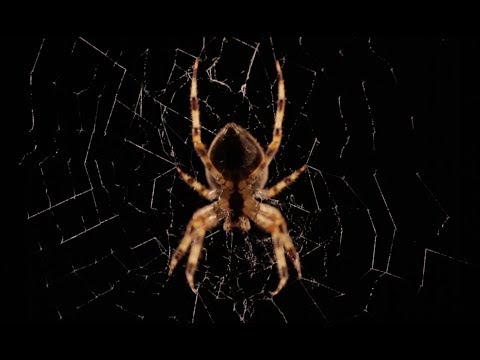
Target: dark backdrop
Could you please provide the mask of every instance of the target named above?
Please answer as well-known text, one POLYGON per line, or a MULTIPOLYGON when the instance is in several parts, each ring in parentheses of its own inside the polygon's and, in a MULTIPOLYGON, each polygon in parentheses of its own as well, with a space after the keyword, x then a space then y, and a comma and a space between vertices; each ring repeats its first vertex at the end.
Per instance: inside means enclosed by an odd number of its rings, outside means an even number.
POLYGON ((23 130, 16 161, 23 187, 22 240, 20 253, 5 263, 8 272, 23 275, 11 277, 12 299, 20 308, 13 321, 64 322, 117 322, 206 323, 311 322, 326 326, 357 322, 471 322, 475 317, 473 272, 478 263, 473 248, 475 218, 467 204, 475 203, 476 141, 470 140, 470 107, 479 95, 471 86, 475 73, 472 55, 479 45, 474 39, 442 37, 229 38, 88 38, 30 38, 17 41, 21 106, 15 114, 23 130), (244 126, 266 147, 271 135, 276 94, 275 57, 283 64, 288 99, 282 147, 270 168, 270 185, 307 162, 310 169, 272 204, 281 209, 287 220, 292 238, 300 251, 305 280, 297 281, 291 266, 288 286, 273 300, 268 292, 276 287, 277 277, 269 237, 254 227, 250 233, 226 235, 220 227, 210 232, 196 277, 201 289, 196 297, 186 285, 183 261, 170 279, 166 274, 169 258, 194 210, 208 203, 182 183, 173 168, 177 164, 206 184, 202 166, 191 147, 188 97, 193 56, 200 56, 199 83, 204 141, 209 143, 224 124, 232 120, 244 126))

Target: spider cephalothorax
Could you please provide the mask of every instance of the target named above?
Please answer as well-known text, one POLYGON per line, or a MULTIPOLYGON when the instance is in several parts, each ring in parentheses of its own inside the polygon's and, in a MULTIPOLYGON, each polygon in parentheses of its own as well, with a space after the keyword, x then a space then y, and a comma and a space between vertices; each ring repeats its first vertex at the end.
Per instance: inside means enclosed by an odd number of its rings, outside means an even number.
POLYGON ((271 234, 279 275, 279 283, 272 295, 276 295, 285 285, 288 279, 288 269, 285 256, 285 250, 292 260, 299 278, 301 278, 301 268, 298 254, 288 232, 286 222, 279 210, 272 206, 256 200, 272 198, 298 178, 301 173, 306 170, 307 166, 303 166, 270 188, 264 189, 268 176, 268 166, 273 159, 280 145, 282 134, 282 124, 285 107, 285 93, 283 76, 280 64, 276 60, 276 67, 278 75, 278 100, 272 141, 265 152, 254 137, 246 130, 234 123, 229 123, 217 134, 208 151, 201 139, 200 114, 197 93, 197 81, 198 59, 196 59, 193 68, 192 83, 190 99, 192 123, 192 139, 194 147, 205 168, 206 176, 210 188, 208 188, 178 168, 177 169, 183 180, 204 197, 214 202, 196 211, 189 222, 184 236, 170 261, 169 274, 171 274, 179 261, 190 247, 190 252, 186 269, 186 276, 192 290, 196 292, 194 284, 194 276, 206 232, 223 222, 223 229, 228 232, 236 227, 245 232, 250 230, 250 220, 263 230, 271 234))

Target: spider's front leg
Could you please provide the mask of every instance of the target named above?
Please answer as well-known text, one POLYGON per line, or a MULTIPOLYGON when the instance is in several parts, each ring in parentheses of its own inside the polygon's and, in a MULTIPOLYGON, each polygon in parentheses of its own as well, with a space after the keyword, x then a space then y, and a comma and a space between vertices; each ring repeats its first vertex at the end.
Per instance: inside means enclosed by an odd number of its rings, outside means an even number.
POLYGON ((201 136, 200 107, 197 90, 197 76, 199 60, 198 57, 194 63, 193 68, 190 101, 192 124, 192 141, 195 149, 203 164, 206 169, 212 176, 219 185, 224 185, 226 181, 221 173, 216 168, 209 157, 207 148, 202 141, 201 136))
POLYGON ((282 125, 284 117, 286 100, 285 93, 285 88, 283 75, 282 70, 280 64, 277 59, 275 64, 278 76, 278 87, 277 104, 275 118, 274 128, 273 133, 272 140, 268 147, 262 160, 255 170, 250 174, 247 180, 248 183, 251 184, 255 182, 257 178, 268 166, 275 156, 280 146, 282 137, 282 125))
POLYGON ((221 219, 218 215, 217 203, 212 203, 196 211, 189 222, 185 233, 170 261, 169 271, 169 275, 171 275, 177 264, 190 247, 190 253, 186 268, 186 276, 189 284, 193 292, 196 292, 194 281, 194 275, 203 246, 203 242, 206 231, 216 227, 221 219))
POLYGON ((285 250, 291 259, 297 272, 299 280, 302 277, 300 259, 295 247, 288 233, 286 222, 279 210, 272 206, 254 201, 246 203, 245 211, 248 217, 254 221, 257 225, 265 231, 271 234, 272 238, 279 276, 279 282, 276 290, 272 292, 272 296, 276 295, 280 292, 287 282, 288 278, 288 269, 285 256, 285 250))

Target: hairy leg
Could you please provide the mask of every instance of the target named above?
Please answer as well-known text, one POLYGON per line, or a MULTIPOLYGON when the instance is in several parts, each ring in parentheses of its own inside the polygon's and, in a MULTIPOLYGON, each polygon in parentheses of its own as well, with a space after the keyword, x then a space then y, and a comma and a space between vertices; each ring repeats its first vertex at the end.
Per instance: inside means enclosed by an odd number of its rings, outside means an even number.
POLYGON ((307 165, 303 165, 302 167, 283 179, 273 186, 267 189, 261 189, 256 192, 256 196, 262 199, 272 198, 279 194, 280 192, 291 184, 307 169, 307 165))
POLYGON ((279 210, 272 206, 256 202, 248 202, 244 210, 248 217, 253 221, 261 228, 265 231, 271 234, 273 243, 274 251, 277 263, 277 267, 279 276, 279 283, 275 291, 271 292, 273 296, 279 293, 285 285, 288 279, 288 269, 285 256, 285 250, 293 262, 293 263, 298 275, 299 280, 301 277, 301 268, 299 256, 291 239, 288 233, 286 222, 279 210))
POLYGON ((208 155, 207 149, 201 139, 200 111, 199 106, 199 102, 197 94, 197 76, 199 59, 197 58, 194 63, 193 70, 191 91, 190 100, 192 124, 192 141, 195 149, 206 169, 206 170, 210 172, 212 176, 218 184, 223 185, 225 184, 225 180, 222 175, 215 167, 211 161, 208 155))
POLYGON ((182 179, 183 180, 203 197, 211 201, 216 200, 218 197, 218 190, 214 189, 213 190, 205 186, 191 176, 184 172, 178 167, 177 166, 177 171, 178 171, 182 179))
POLYGON ((256 181, 256 179, 262 172, 270 163, 272 161, 280 146, 282 137, 282 124, 284 116, 286 99, 285 96, 285 91, 283 75, 281 67, 278 61, 276 61, 276 68, 278 75, 278 87, 277 104, 274 127, 272 141, 269 145, 265 153, 265 156, 262 161, 254 171, 250 175, 247 182, 250 184, 256 181))
POLYGON ((194 284, 194 273, 196 269, 201 251, 203 246, 203 242, 206 232, 218 225, 220 219, 217 214, 216 207, 217 203, 213 203, 197 210, 193 215, 192 218, 188 224, 184 235, 171 259, 169 269, 169 275, 171 275, 176 266, 191 245, 190 253, 186 269, 186 276, 192 291, 196 292, 194 284))

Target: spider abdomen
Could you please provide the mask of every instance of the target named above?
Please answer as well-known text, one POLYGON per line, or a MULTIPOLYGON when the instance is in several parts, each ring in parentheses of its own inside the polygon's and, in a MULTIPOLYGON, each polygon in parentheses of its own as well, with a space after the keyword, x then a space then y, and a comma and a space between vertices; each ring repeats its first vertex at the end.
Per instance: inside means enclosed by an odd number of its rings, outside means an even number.
MULTIPOLYGON (((264 155, 261 147, 252 135, 246 130, 234 123, 228 123, 217 135, 211 145, 209 152, 209 156, 213 164, 226 180, 230 180, 235 184, 248 177, 253 170, 260 164, 264 155)), ((212 187, 211 179, 207 179, 212 187)))

